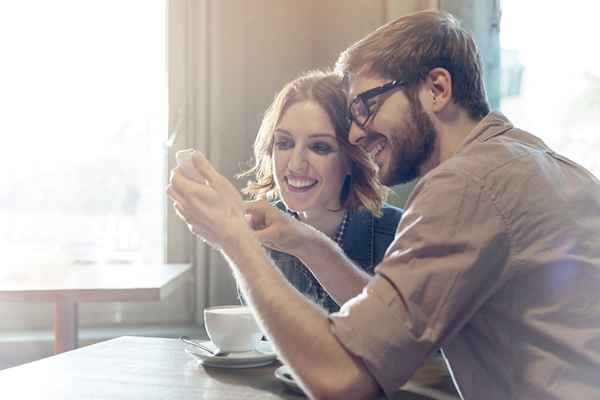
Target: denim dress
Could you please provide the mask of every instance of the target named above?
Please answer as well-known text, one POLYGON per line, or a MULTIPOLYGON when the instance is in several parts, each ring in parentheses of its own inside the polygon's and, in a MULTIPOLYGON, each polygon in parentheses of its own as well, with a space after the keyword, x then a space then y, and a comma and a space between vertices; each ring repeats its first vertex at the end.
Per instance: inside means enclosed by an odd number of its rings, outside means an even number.
MULTIPOLYGON (((394 239, 396 228, 402 216, 402 210, 393 206, 386 204, 382 208, 382 217, 375 217, 369 210, 349 211, 347 224, 342 237, 342 247, 345 254, 358 266, 370 275, 374 275, 374 268, 380 263, 388 247, 394 239)), ((275 250, 267 249, 268 252, 275 264, 282 272, 291 284, 300 292, 330 313, 339 311, 339 305, 330 297, 310 271, 299 259, 286 253, 280 252, 275 250)), ((273 205, 284 211, 287 211, 281 201, 273 205)))

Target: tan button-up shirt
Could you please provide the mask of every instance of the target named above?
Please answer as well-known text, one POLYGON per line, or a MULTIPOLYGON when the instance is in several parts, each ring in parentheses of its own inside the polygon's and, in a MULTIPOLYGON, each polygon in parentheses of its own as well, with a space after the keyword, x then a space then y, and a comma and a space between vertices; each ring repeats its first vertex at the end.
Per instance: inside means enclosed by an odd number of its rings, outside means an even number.
POLYGON ((360 295, 346 303, 339 312, 330 316, 333 333, 348 350, 361 358, 387 395, 397 390, 432 352, 442 347, 463 399, 505 400, 510 399, 600 399, 600 183, 589 172, 551 150, 535 136, 514 128, 504 116, 493 112, 480 122, 455 155, 422 178, 409 200, 394 241, 376 271, 376 275, 360 295))

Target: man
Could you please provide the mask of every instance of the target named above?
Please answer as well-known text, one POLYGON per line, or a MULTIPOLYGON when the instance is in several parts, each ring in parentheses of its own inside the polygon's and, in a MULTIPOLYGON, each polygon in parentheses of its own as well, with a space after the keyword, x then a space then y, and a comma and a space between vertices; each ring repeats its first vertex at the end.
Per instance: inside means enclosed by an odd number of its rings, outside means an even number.
POLYGON ((422 177, 408 202, 395 239, 371 281, 361 275, 324 235, 275 212, 265 204, 244 206, 235 188, 198 153, 194 156, 195 176, 187 177, 175 169, 168 191, 178 211, 198 235, 222 250, 265 330, 308 394, 316 398, 365 398, 396 392, 430 353, 442 348, 463 399, 547 399, 600 398, 600 202, 600 187, 597 179, 581 167, 552 151, 538 138, 513 127, 502 114, 488 112, 478 51, 470 35, 449 15, 430 11, 406 16, 384 26, 349 48, 338 60, 338 68, 348 77, 350 85, 351 142, 368 150, 380 167, 381 180, 390 185, 422 177), (259 240, 302 258, 327 289, 327 282, 351 271, 346 291, 332 296, 344 304, 339 312, 328 316, 297 294, 270 263, 260 245, 259 240))

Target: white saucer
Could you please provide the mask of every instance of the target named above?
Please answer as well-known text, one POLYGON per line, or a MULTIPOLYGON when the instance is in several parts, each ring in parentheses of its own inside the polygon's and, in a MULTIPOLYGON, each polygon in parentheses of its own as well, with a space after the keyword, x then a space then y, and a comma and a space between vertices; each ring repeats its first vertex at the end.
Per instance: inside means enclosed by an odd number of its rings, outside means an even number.
MULTIPOLYGON (((206 367, 229 368, 247 368, 263 366, 271 364, 277 357, 270 343, 265 341, 261 341, 256 350, 247 352, 240 352, 230 353, 224 356, 213 356, 196 347, 190 345, 186 346, 185 351, 189 354, 198 359, 199 363, 206 367)), ((214 348, 213 344, 209 341, 199 342, 210 348, 214 348)))
POLYGON ((285 364, 275 370, 274 374, 276 378, 282 382, 287 388, 297 393, 304 394, 302 389, 296 382, 293 377, 289 368, 285 364))

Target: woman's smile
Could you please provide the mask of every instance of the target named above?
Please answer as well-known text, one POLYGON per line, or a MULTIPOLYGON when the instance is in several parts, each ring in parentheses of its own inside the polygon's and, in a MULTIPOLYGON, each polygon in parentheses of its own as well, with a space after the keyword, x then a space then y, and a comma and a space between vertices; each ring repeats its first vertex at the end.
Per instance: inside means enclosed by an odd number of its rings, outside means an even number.
POLYGON ((292 192, 305 192, 310 190, 316 186, 320 182, 316 179, 305 177, 298 177, 286 176, 285 181, 287 185, 288 190, 292 192))

